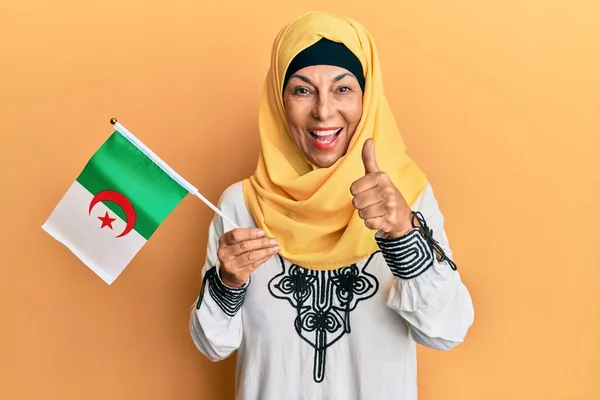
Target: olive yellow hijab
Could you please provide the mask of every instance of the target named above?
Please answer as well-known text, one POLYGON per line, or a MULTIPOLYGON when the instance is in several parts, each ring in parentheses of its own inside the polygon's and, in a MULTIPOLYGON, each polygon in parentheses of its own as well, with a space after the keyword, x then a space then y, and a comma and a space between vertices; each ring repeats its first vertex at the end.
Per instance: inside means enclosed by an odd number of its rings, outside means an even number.
POLYGON ((316 270, 331 270, 360 261, 378 249, 374 236, 375 232, 367 228, 352 205, 351 184, 365 174, 361 155, 364 142, 369 138, 374 138, 376 158, 380 170, 386 172, 409 204, 413 204, 428 184, 426 177, 405 152, 405 146, 384 93, 379 61, 374 41, 370 34, 363 26, 349 18, 322 12, 312 12, 300 16, 280 31, 273 44, 271 63, 265 83, 259 109, 260 151, 256 172, 243 182, 244 196, 247 207, 257 226, 265 231, 268 236, 276 238, 281 246, 280 256, 305 268, 316 270), (299 52, 323 38, 343 43, 362 63, 365 80, 362 117, 351 140, 346 154, 329 168, 313 167, 295 145, 288 130, 282 98, 283 82, 288 65, 299 52))

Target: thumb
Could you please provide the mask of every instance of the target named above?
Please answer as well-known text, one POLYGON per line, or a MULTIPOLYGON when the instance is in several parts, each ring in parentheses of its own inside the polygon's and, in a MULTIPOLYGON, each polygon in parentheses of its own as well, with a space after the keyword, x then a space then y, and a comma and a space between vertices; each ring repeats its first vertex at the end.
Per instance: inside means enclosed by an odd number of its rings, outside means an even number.
POLYGON ((375 152, 375 144, 373 139, 369 138, 364 144, 362 152, 362 158, 365 169, 365 174, 367 174, 380 171, 376 161, 375 152))

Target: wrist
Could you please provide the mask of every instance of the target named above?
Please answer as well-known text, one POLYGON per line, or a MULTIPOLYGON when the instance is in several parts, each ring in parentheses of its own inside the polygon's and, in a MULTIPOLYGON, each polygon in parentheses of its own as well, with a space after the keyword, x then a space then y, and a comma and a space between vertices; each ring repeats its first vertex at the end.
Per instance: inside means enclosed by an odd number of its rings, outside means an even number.
POLYGON ((420 226, 417 220, 415 224, 411 221, 408 222, 392 230, 387 233, 383 233, 382 236, 385 239, 397 239, 405 236, 412 230, 416 227, 420 226))
POLYGON ((399 228, 389 232, 381 232, 380 237, 384 239, 397 239, 402 237, 409 233, 413 228, 410 226, 407 227, 399 228))
POLYGON ((229 273, 223 269, 221 267, 219 270, 219 277, 221 281, 224 285, 229 287, 238 289, 243 287, 246 283, 248 279, 242 280, 241 280, 234 275, 229 273))
POLYGON ((415 228, 418 228, 422 226, 419 220, 413 211, 411 211, 406 218, 404 223, 397 229, 392 230, 388 235, 387 239, 396 239, 402 237, 406 235, 415 228))

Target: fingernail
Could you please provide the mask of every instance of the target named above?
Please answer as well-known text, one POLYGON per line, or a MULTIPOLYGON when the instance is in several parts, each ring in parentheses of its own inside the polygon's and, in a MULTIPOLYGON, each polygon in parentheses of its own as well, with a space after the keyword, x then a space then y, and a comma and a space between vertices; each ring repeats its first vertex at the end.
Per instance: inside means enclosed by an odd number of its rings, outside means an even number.
POLYGON ((265 235, 265 231, 263 230, 258 230, 257 232, 257 236, 260 237, 264 236, 265 235))
POLYGON ((278 244, 277 243, 277 240, 273 238, 269 239, 269 244, 274 245, 278 244))
POLYGON ((273 247, 273 251, 275 252, 279 252, 277 251, 281 250, 281 248, 278 244, 277 246, 273 247))

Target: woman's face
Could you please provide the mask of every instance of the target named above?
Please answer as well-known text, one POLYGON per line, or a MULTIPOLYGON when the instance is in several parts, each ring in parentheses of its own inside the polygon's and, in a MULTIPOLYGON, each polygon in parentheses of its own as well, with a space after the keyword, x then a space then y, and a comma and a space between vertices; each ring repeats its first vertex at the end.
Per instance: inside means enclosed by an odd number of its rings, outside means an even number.
POLYGON ((305 155, 306 159, 317 167, 324 168, 331 166, 346 153, 350 141, 362 116, 362 91, 358 81, 354 75, 344 68, 326 65, 318 65, 302 68, 290 77, 284 90, 283 99, 289 130, 294 141, 299 150, 305 155))

